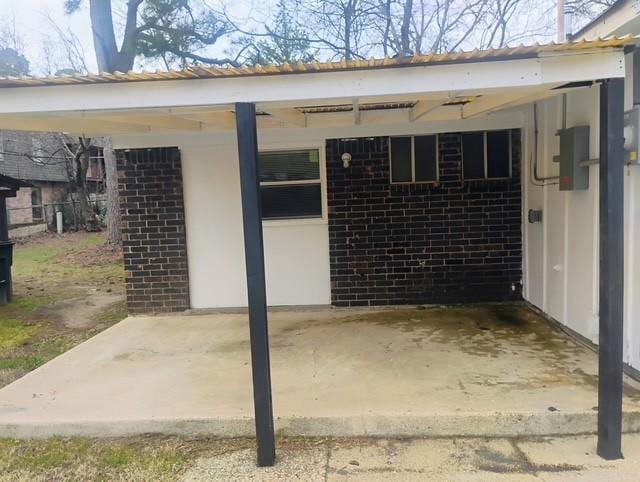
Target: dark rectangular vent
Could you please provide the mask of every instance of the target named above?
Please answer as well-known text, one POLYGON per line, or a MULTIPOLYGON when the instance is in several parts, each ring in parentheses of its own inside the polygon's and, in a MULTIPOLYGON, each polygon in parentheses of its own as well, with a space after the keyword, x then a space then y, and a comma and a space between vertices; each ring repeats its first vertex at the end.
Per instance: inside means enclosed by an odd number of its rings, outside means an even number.
POLYGON ((582 81, 570 82, 553 88, 552 90, 568 89, 573 88, 589 87, 594 84, 594 82, 590 80, 586 81, 582 81))

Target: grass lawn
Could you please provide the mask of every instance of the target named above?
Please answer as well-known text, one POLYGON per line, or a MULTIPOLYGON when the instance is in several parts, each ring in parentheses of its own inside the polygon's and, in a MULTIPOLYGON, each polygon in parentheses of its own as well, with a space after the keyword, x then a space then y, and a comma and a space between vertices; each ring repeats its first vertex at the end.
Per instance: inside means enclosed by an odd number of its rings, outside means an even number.
MULTIPOLYGON (((69 233, 62 236, 50 234, 35 237, 15 244, 13 265, 14 299, 9 305, 0 308, 0 388, 126 317, 121 252, 105 245, 104 233, 69 233)), ((162 437, 136 437, 124 439, 96 440, 83 438, 35 440, 31 441, 0 439, 0 480, 41 481, 62 480, 173 480, 189 461, 202 452, 215 455, 216 451, 252 446, 250 441, 217 442, 191 441, 162 437)))
POLYGON ((4 386, 125 317, 126 313, 123 288, 123 272, 120 251, 105 245, 104 233, 71 233, 62 235, 45 234, 17 243, 14 249, 13 279, 14 283, 14 300, 8 305, 0 308, 0 386, 4 386))
POLYGON ((67 439, 57 438, 39 441, 0 440, 0 481, 51 481, 55 480, 94 481, 120 480, 133 481, 175 481, 193 461, 200 457, 210 457, 238 450, 254 447, 254 441, 246 439, 221 440, 217 439, 196 439, 188 440, 175 437, 148 436, 117 439, 96 439, 78 438, 67 439))

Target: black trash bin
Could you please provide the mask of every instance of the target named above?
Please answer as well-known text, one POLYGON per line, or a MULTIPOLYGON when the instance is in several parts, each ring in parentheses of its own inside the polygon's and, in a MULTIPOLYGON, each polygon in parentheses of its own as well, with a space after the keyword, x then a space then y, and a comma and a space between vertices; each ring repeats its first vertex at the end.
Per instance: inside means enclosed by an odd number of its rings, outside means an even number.
POLYGON ((11 301, 12 288, 11 275, 13 242, 9 241, 0 241, 0 305, 4 305, 11 301))

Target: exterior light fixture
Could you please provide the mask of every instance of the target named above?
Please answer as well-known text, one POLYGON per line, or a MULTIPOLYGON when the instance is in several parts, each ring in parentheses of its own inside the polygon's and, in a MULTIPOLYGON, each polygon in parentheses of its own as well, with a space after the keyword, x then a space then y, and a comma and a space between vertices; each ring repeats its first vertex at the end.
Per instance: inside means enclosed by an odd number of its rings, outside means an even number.
POLYGON ((352 160, 352 156, 350 153, 346 152, 341 155, 341 158, 343 165, 344 168, 347 169, 349 168, 351 160, 352 160))

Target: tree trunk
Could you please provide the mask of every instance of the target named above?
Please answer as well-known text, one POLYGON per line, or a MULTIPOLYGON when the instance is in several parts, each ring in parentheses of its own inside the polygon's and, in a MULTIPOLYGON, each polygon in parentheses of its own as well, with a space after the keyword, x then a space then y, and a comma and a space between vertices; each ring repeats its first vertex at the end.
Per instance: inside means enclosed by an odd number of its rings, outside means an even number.
POLYGON ((127 7, 127 15, 123 43, 119 50, 115 36, 111 0, 90 0, 90 14, 93 37, 99 72, 113 72, 117 71, 126 72, 132 69, 134 63, 136 51, 136 30, 137 10, 143 0, 129 0, 127 7))
POLYGON ((355 9, 355 5, 358 0, 349 0, 343 11, 344 13, 344 57, 347 61, 351 60, 351 37, 352 23, 355 9))
POLYGON ((406 0, 404 7, 403 15, 403 19, 401 27, 401 56, 409 56, 412 54, 410 46, 410 25, 412 17, 413 4, 413 0, 406 0))
POLYGON ((107 214, 106 218, 107 224, 107 239, 108 243, 116 245, 120 244, 122 240, 120 218, 120 206, 118 189, 117 170, 115 155, 112 145, 111 138, 105 138, 104 149, 105 174, 107 201, 107 214))
POLYGON ((76 163, 76 192, 78 196, 78 211, 80 223, 86 230, 94 230, 94 216, 89 203, 89 193, 87 190, 87 171, 89 168, 89 149, 84 149, 82 153, 77 156, 76 163))

